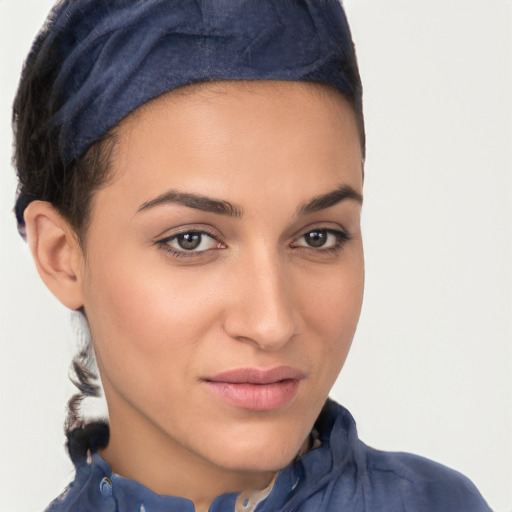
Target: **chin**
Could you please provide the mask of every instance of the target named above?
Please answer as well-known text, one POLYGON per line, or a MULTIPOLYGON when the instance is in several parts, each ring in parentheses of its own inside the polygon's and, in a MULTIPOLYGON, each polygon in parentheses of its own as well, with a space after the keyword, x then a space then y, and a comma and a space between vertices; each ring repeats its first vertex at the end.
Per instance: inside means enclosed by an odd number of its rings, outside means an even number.
POLYGON ((189 438, 205 459, 209 460, 219 467, 239 471, 276 472, 291 464, 303 449, 305 443, 309 443, 309 435, 325 401, 322 394, 317 400, 297 400, 289 407, 281 410, 260 412, 236 411, 227 413, 225 408, 213 409, 206 415, 209 419, 208 426, 202 430, 202 435, 189 438), (202 439, 200 445, 196 444, 198 439, 202 439))
POLYGON ((223 438, 220 443, 215 443, 215 447, 210 445, 217 453, 212 453, 210 459, 219 466, 238 471, 263 472, 272 472, 279 471, 293 462, 309 436, 310 428, 294 429, 283 426, 268 425, 263 428, 244 429, 245 431, 232 432, 223 438))

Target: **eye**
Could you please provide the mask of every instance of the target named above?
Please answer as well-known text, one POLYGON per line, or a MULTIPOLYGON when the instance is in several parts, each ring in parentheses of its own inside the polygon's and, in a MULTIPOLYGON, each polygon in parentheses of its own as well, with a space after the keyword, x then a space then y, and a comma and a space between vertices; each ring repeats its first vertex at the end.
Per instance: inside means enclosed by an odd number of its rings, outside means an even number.
POLYGON ((189 231, 178 233, 157 242, 165 250, 176 256, 185 256, 204 252, 213 249, 217 249, 224 248, 223 244, 217 240, 207 232, 191 230, 189 231))
POLYGON ((310 231, 309 231, 292 243, 292 247, 302 247, 325 250, 333 250, 340 249, 343 245, 346 242, 350 239, 350 235, 348 233, 341 231, 329 229, 315 229, 310 231))

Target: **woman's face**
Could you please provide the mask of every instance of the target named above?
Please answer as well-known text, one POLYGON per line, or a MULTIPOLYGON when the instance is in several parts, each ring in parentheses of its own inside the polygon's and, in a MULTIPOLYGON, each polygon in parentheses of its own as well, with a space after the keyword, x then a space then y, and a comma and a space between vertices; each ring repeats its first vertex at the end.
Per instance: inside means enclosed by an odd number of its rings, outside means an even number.
POLYGON ((152 102, 121 123, 112 166, 114 181, 95 194, 81 278, 83 302, 109 407, 113 449, 122 437, 125 454, 143 447, 155 459, 179 452, 182 458, 233 471, 274 471, 289 464, 307 437, 346 358, 358 322, 363 292, 363 252, 360 229, 362 178, 361 150, 354 115, 339 94, 325 87, 302 83, 254 82, 191 87, 186 93, 171 93, 152 102))

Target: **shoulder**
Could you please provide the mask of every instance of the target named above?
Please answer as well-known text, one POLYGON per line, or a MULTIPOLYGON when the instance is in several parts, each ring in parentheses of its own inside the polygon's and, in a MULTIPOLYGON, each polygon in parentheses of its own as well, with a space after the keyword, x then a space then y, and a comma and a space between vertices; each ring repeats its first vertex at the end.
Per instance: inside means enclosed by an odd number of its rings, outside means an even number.
POLYGON ((387 510, 383 505, 391 499, 401 508, 392 508, 389 510, 425 511, 434 510, 438 512, 489 512, 490 509, 472 482, 461 473, 435 462, 413 454, 397 452, 387 452, 374 449, 361 443, 361 449, 366 453, 366 473, 369 493, 367 493, 369 500, 375 504, 375 509, 387 510))
POLYGON ((407 453, 382 451, 369 447, 358 438, 355 421, 346 409, 332 401, 328 401, 317 424, 324 444, 323 457, 331 459, 331 468, 326 475, 325 485, 320 491, 324 498, 328 496, 328 506, 322 510, 335 510, 346 509, 355 511, 402 512, 490 512, 490 509, 472 482, 466 477, 454 470, 423 457, 407 453))

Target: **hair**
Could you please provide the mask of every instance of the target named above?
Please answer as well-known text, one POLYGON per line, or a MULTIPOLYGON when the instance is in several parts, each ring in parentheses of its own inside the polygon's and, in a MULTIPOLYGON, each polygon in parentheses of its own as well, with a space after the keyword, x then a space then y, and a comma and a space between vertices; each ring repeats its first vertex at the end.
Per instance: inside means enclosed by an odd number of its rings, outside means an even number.
POLYGON ((60 68, 60 60, 54 57, 56 50, 50 52, 45 60, 37 59, 38 51, 44 41, 44 37, 39 39, 39 45, 35 46, 28 57, 24 67, 13 106, 13 117, 14 149, 13 162, 18 176, 18 185, 16 201, 14 210, 20 234, 25 238, 25 225, 23 215, 27 206, 35 199, 50 202, 70 224, 78 236, 79 241, 83 243, 89 218, 91 199, 94 191, 107 183, 109 176, 109 162, 115 139, 113 130, 92 144, 82 156, 69 164, 63 162, 59 146, 59 139, 56 131, 48 128, 49 121, 60 107, 56 102, 51 100, 52 88, 60 68))
MULTIPOLYGON (((12 122, 14 138, 13 163, 17 173, 18 185, 14 210, 20 235, 25 239, 26 233, 23 215, 27 206, 34 200, 47 201, 67 220, 75 232, 81 247, 85 251, 85 237, 90 216, 91 199, 95 191, 106 184, 111 176, 109 162, 115 142, 114 130, 95 142, 80 158, 67 165, 62 161, 57 132, 48 129, 48 122, 60 106, 51 100, 52 88, 62 63, 56 57, 56 47, 51 48, 46 59, 38 59, 38 51, 50 33, 44 29, 52 22, 49 18, 24 65, 13 107, 12 122)), ((72 360, 70 379, 79 391, 68 400, 65 433, 69 434, 85 425, 79 412, 84 398, 101 396, 101 387, 97 373, 92 363, 95 359, 89 337, 72 360)), ((86 320, 85 313, 82 309, 77 312, 86 320)))
MULTIPOLYGON (((62 0, 52 12, 45 25, 39 34, 25 63, 14 102, 12 120, 14 136, 14 146, 13 163, 17 173, 18 185, 14 210, 20 234, 25 238, 24 211, 31 202, 37 200, 49 202, 68 222, 73 229, 82 250, 85 255, 87 230, 90 218, 91 201, 95 192, 108 184, 112 177, 111 160, 116 141, 115 127, 100 138, 93 142, 83 154, 68 163, 62 157, 58 130, 51 127, 50 121, 62 106, 54 97, 53 92, 55 83, 64 60, 59 52, 59 36, 52 40, 51 29, 58 6, 63 4, 62 0)), ((69 400, 65 431, 68 435, 86 426, 79 412, 82 401, 89 396, 99 396, 101 388, 96 370, 91 363, 94 359, 92 344, 90 338, 73 359, 71 379, 79 391, 69 400)), ((365 150, 365 140, 363 116, 360 98, 344 95, 356 115, 363 157, 365 150)), ((356 62, 347 63, 346 75, 354 90, 360 90, 360 80, 356 62)), ((86 321, 85 311, 79 310, 86 321)))

